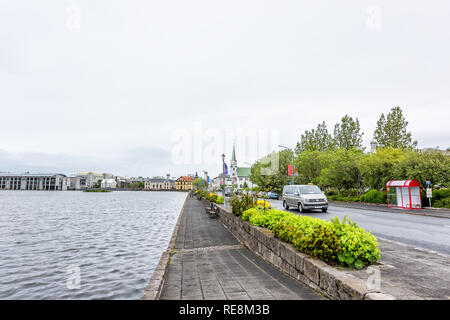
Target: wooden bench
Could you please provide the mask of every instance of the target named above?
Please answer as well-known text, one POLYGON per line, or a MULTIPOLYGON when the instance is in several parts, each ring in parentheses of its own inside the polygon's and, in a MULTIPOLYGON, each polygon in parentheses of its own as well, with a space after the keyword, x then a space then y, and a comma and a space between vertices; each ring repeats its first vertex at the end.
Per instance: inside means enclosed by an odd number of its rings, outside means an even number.
POLYGON ((209 217, 217 217, 218 215, 218 209, 212 202, 212 205, 208 207, 205 207, 205 212, 211 216, 209 217))

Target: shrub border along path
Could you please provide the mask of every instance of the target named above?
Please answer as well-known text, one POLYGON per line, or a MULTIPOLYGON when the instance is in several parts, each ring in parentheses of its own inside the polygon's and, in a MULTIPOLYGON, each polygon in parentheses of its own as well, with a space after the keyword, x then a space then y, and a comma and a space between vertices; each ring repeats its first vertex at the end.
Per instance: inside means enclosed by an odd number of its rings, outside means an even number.
POLYGON ((331 299, 346 300, 352 299, 359 300, 392 300, 396 298, 377 289, 368 289, 366 282, 354 276, 343 270, 340 270, 308 255, 300 252, 291 245, 283 242, 273 236, 271 231, 251 225, 250 223, 233 214, 230 210, 218 205, 219 211, 219 219, 232 233, 239 241, 256 254, 283 272, 300 281, 331 299))

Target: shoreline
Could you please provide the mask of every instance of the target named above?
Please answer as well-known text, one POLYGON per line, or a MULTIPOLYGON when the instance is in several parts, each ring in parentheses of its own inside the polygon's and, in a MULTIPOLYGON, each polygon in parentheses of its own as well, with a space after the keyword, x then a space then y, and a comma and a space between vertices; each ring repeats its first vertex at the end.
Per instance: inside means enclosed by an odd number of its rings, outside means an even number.
POLYGON ((162 253, 159 261, 156 268, 153 273, 148 283, 140 300, 158 300, 160 296, 167 272, 167 268, 170 263, 170 259, 173 251, 175 249, 175 245, 178 234, 179 228, 183 217, 186 204, 187 200, 189 197, 189 193, 187 193, 182 207, 176 223, 170 240, 167 249, 162 253))

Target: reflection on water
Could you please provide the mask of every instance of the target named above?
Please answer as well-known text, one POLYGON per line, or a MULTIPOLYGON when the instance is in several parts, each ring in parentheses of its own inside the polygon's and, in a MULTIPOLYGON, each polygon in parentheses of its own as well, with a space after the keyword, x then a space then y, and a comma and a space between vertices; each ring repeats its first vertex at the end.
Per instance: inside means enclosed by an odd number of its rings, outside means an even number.
POLYGON ((187 194, 178 192, 131 192, 121 191, 103 193, 25 191, 0 191, 0 299, 139 299, 159 261, 161 253, 166 249, 185 198, 187 194))

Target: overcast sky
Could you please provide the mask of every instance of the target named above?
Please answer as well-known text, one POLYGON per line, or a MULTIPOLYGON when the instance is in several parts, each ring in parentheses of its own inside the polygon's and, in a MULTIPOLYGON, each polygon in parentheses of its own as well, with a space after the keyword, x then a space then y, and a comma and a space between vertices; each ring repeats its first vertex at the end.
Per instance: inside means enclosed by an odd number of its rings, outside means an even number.
POLYGON ((170 173, 176 176, 205 169, 214 177, 221 169, 221 152, 230 158, 232 142, 236 140, 238 163, 251 162, 264 154, 247 151, 252 147, 239 142, 238 129, 258 131, 258 140, 273 128, 279 144, 294 147, 301 133, 314 127, 324 119, 330 131, 345 113, 359 118, 364 133, 364 144, 369 146, 378 117, 395 106, 401 106, 409 123, 409 129, 421 147, 450 147, 450 1, 316 1, 176 0, 166 1, 64 0, 43 1, 1 0, 0 11, 0 171, 62 172, 68 174, 83 171, 111 172, 119 175, 150 176, 170 173), (208 140, 211 130, 224 137, 209 152, 214 156, 186 161, 174 161, 174 150, 184 144, 179 132, 195 135, 196 126, 201 128, 201 139, 208 140))

